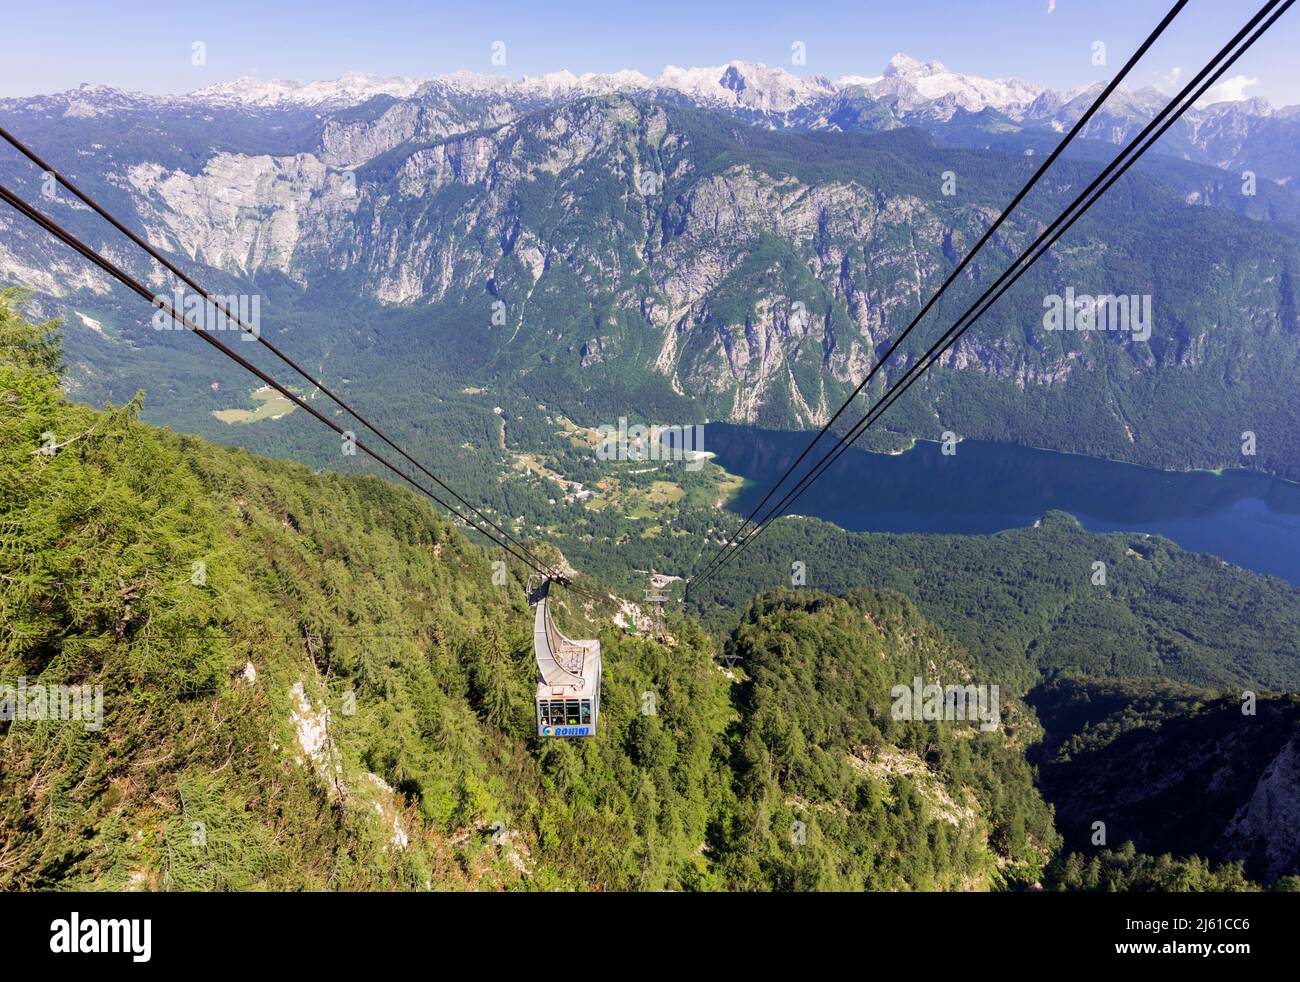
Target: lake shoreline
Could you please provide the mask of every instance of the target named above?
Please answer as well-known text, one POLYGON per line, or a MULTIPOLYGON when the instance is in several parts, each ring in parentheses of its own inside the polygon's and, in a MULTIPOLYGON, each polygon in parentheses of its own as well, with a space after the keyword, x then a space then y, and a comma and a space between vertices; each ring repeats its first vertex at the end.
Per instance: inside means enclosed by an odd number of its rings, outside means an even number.
MULTIPOLYGON (((1300 483, 1240 468, 1168 470, 1076 453, 973 438, 961 440, 962 451, 944 455, 941 442, 916 437, 905 451, 880 452, 855 448, 838 461, 832 473, 814 483, 791 509, 854 533, 987 535, 1031 526, 1050 510, 1068 513, 1087 531, 1140 533, 1163 536, 1187 551, 1207 554, 1260 574, 1276 576, 1300 587, 1300 483)), ((807 445, 808 434, 711 423, 715 464, 743 482, 725 506, 737 516, 745 516, 807 445)))
MULTIPOLYGON (((1236 473, 1263 477, 1290 485, 1300 491, 1300 480, 1295 480, 1265 471, 1230 466, 1226 463, 1216 467, 1167 468, 1107 456, 1040 446, 1028 443, 958 436, 957 445, 973 441, 1041 452, 1139 468, 1160 473, 1176 475, 1191 474, 1207 474, 1219 477, 1236 473)), ((943 441, 923 437, 911 436, 906 447, 895 450, 873 450, 854 445, 852 450, 881 457, 897 457, 906 455, 922 444, 940 445, 943 441)), ((814 430, 763 430, 767 432, 804 436, 810 439, 817 434, 814 430)), ((723 421, 701 424, 709 427, 722 425, 742 429, 755 429, 747 424, 730 423, 723 421)), ((835 443, 829 442, 824 445, 828 449, 835 443)), ((832 433, 827 435, 839 438, 832 433)))

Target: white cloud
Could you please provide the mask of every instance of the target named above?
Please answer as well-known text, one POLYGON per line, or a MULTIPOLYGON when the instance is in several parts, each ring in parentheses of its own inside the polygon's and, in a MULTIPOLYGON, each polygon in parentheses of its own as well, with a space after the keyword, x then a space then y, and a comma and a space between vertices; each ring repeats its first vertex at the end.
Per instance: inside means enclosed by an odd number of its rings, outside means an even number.
POLYGON ((1161 92, 1167 94, 1171 94, 1179 88, 1178 84, 1183 74, 1183 70, 1181 66, 1174 66, 1166 74, 1157 78, 1154 83, 1154 87, 1161 92))
POLYGON ((1245 89, 1258 85, 1258 78, 1253 78, 1242 75, 1238 75, 1224 79, 1210 88, 1197 104, 1207 105, 1219 102, 1241 101, 1248 98, 1245 89))
POLYGON ((1048 0, 1047 10, 1047 14, 1050 15, 1054 12, 1056 8, 1056 4, 1057 0, 1048 0))

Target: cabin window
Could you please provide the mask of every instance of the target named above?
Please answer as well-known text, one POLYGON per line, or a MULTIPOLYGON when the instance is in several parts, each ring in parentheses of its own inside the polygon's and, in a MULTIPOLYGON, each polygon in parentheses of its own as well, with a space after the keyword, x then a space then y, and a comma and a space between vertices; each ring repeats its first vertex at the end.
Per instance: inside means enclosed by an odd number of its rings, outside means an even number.
POLYGON ((591 702, 588 698, 581 701, 581 723, 587 725, 591 723, 591 702))
POLYGON ((549 725, 550 721, 549 702, 546 700, 540 700, 538 703, 539 718, 542 725, 549 725))
POLYGON ((578 725, 579 721, 579 700, 567 700, 565 705, 566 721, 568 725, 578 725))

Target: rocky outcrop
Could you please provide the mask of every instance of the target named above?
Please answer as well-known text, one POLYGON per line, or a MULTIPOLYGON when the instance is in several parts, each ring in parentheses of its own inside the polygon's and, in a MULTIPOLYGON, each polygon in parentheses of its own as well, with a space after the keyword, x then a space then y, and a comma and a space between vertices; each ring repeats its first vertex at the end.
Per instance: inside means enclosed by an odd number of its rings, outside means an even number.
POLYGON ((1225 831, 1228 856, 1246 861, 1261 869, 1268 881, 1300 870, 1300 733, 1290 739, 1264 770, 1250 798, 1235 815, 1225 831))
POLYGON ((1049 745, 1061 747, 1041 764, 1043 794, 1056 807, 1058 827, 1073 850, 1092 850, 1098 822, 1103 823, 1108 849, 1131 840, 1139 851, 1150 854, 1198 855, 1216 862, 1241 861, 1249 877, 1268 884, 1285 875, 1300 875, 1300 703, 1288 696, 1260 696, 1257 703, 1246 704, 1241 697, 1189 692, 1158 697, 1155 711, 1134 709, 1152 694, 1149 686, 1134 703, 1122 704, 1123 683, 1073 682, 1079 697, 1060 703, 1031 696, 1046 728, 1049 745))

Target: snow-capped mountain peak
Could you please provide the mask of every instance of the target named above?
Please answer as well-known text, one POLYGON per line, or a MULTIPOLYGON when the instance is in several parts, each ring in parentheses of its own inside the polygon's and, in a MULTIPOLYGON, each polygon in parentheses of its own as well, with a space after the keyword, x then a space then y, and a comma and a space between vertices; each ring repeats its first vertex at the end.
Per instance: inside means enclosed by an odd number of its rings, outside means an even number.
POLYGON ((941 62, 935 61, 924 62, 901 52, 897 52, 890 59, 884 71, 885 76, 925 76, 940 73, 948 73, 947 69, 941 62))
POLYGON ((719 104, 756 110, 782 112, 788 111, 815 98, 833 94, 836 88, 826 80, 817 76, 798 76, 782 68, 744 61, 732 61, 720 67, 684 69, 669 65, 654 82, 656 88, 675 91, 703 104, 719 104))
POLYGON ((954 72, 938 61, 923 62, 900 52, 895 54, 886 66, 883 78, 870 87, 874 95, 894 95, 909 102, 949 99, 967 110, 976 111, 988 107, 1002 110, 1030 103, 1044 92, 1044 88, 1017 78, 990 79, 954 72))

